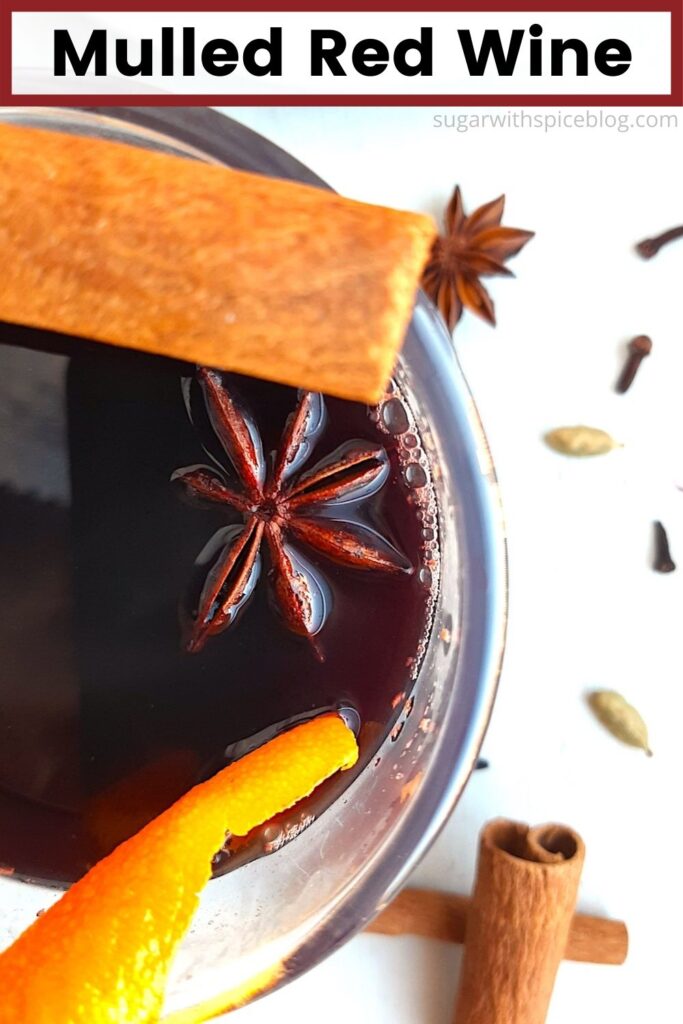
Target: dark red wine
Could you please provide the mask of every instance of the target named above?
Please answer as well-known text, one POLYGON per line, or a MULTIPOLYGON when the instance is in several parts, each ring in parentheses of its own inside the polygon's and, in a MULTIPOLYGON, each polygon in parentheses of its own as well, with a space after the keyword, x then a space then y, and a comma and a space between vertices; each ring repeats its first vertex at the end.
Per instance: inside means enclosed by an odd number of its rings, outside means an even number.
MULTIPOLYGON (((338 506, 326 503, 314 514, 368 538, 401 561, 401 571, 364 570, 338 561, 298 538, 295 545, 325 597, 324 623, 313 639, 294 632, 273 595, 272 553, 264 541, 254 585, 227 628, 210 636, 197 653, 188 653, 187 630, 218 547, 212 541, 243 529, 246 512, 226 504, 187 502, 170 479, 179 468, 204 464, 238 491, 244 484, 222 449, 194 368, 172 361, 8 326, 0 326, 0 789, 0 867, 34 880, 62 883, 78 878, 88 867, 196 783, 292 723, 329 709, 341 709, 358 732, 361 754, 358 768, 330 781, 307 802, 243 840, 227 843, 216 870, 277 848, 329 805, 370 760, 396 719, 411 688, 429 624, 436 582, 435 521, 431 487, 407 407, 397 393, 381 410, 325 397, 325 420, 313 434, 304 462, 293 467, 290 482, 353 442, 380 451, 388 466, 379 486, 338 506)), ((295 389, 222 374, 262 442, 265 474, 273 473, 284 426, 298 403, 295 389)), ((258 514, 266 520, 271 514, 264 503, 258 514)))

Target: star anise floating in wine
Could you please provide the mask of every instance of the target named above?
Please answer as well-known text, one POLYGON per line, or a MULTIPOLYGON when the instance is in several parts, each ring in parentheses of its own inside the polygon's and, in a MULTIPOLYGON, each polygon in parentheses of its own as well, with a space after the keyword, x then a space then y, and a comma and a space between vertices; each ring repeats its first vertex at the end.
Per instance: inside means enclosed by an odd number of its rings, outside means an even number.
POLYGON ((202 503, 223 505, 242 514, 242 523, 226 526, 216 533, 197 560, 207 571, 191 618, 186 645, 189 652, 199 652, 208 639, 230 626, 252 596, 261 572, 264 541, 269 557, 271 590, 287 627, 294 633, 313 639, 323 626, 329 611, 329 596, 323 579, 300 550, 296 541, 333 561, 354 569, 393 572, 412 571, 403 556, 387 541, 368 529, 332 519, 336 503, 367 498, 377 493, 388 478, 390 467, 386 449, 368 442, 349 441, 305 473, 300 472, 320 434, 326 416, 322 395, 300 391, 297 406, 285 425, 278 451, 267 461, 256 425, 218 372, 199 367, 197 375, 211 426, 227 461, 217 469, 206 466, 193 466, 177 470, 171 479, 180 483, 188 496, 202 503), (238 478, 238 488, 229 484, 230 466, 238 478))
POLYGON ((460 189, 457 185, 445 214, 445 233, 436 240, 422 278, 423 288, 439 309, 450 330, 455 329, 465 307, 495 327, 496 322, 493 301, 479 278, 496 275, 514 276, 504 263, 517 254, 535 233, 501 225, 505 202, 504 195, 480 207, 468 216, 464 211, 460 189))

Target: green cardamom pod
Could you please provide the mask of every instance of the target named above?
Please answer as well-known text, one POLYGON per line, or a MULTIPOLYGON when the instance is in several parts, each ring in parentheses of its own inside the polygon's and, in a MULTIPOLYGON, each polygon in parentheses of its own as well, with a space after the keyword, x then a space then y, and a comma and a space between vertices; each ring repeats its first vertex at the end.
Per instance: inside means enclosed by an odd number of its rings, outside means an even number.
POLYGON ((643 749, 649 757, 653 755, 649 746, 647 726, 638 711, 623 698, 618 692, 610 690, 593 691, 587 699, 592 710, 598 719, 613 736, 625 744, 643 749))
POLYGON ((605 454, 617 448, 622 446, 604 430, 583 425, 556 428, 545 435, 545 440, 549 447, 562 454, 581 457, 605 454))

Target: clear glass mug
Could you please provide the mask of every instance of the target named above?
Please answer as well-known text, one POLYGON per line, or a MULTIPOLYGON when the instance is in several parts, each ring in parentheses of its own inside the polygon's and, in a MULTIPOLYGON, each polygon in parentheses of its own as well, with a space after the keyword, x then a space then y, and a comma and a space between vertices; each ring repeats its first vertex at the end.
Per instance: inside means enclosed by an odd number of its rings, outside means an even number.
MULTIPOLYGON (((419 296, 399 367, 420 423, 420 432, 431 462, 438 504, 442 573, 434 623, 415 687, 413 709, 397 739, 387 738, 376 761, 359 776, 328 812, 284 848, 213 881, 204 893, 199 912, 175 962, 167 994, 167 1012, 199 1007, 219 1012, 224 993, 246 986, 262 972, 277 985, 314 965, 363 927, 393 895, 433 840, 462 792, 476 759, 492 706, 503 652, 506 612, 506 563, 503 524, 493 467, 477 412, 453 352, 451 340, 429 301, 419 296)), ((241 125, 207 108, 105 108, 101 109, 0 108, 0 120, 109 138, 321 186, 325 184, 289 155, 241 125)), ((0 876, 0 949, 8 944, 60 895, 49 889, 0 876)))

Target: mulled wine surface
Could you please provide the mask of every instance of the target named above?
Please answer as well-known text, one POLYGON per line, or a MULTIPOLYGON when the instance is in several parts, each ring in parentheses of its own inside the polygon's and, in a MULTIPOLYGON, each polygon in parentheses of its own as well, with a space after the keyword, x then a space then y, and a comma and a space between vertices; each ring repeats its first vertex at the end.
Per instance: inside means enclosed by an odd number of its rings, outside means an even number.
MULTIPOLYGON (((263 495, 276 469, 284 431, 301 399, 293 389, 229 375, 213 375, 242 411, 251 434, 262 442, 261 500, 203 501, 180 471, 199 466, 223 480, 230 493, 244 496, 244 473, 235 472, 195 368, 166 360, 0 324, 0 804, 0 870, 40 881, 67 883, 200 780, 293 722, 335 707, 358 729, 361 756, 358 767, 322 787, 311 800, 240 842, 228 843, 217 870, 274 849, 329 805, 370 760, 398 717, 411 688, 429 625, 437 577, 436 522, 429 474, 408 409, 397 393, 379 410, 326 397, 311 410, 316 422, 284 471, 289 491, 317 466, 365 449, 373 465, 343 471, 341 501, 299 502, 297 531, 286 550, 313 588, 308 637, 277 586, 275 535, 292 511, 263 495), (221 569, 221 554, 248 526, 255 507, 251 540, 235 563, 242 580, 226 628, 198 630, 196 616, 207 577, 221 569), (329 547, 329 530, 371 540, 381 564, 368 568, 340 559, 329 547), (357 488, 348 484, 349 474, 359 473, 357 488)), ((227 579, 206 607, 207 622, 233 585, 227 579)))

